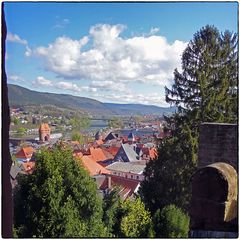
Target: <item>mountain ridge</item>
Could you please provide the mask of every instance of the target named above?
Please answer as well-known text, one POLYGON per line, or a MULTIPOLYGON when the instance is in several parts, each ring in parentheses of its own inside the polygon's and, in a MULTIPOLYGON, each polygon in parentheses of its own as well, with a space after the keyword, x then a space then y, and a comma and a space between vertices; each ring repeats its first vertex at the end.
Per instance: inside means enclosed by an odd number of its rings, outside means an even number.
POLYGON ((126 104, 108 103, 104 103, 90 98, 74 96, 69 94, 60 94, 45 92, 40 92, 28 89, 24 87, 13 84, 8 84, 8 88, 9 104, 12 108, 13 106, 17 107, 31 105, 51 105, 64 108, 71 109, 76 109, 81 110, 86 113, 93 115, 135 115, 139 114, 143 115, 148 114, 153 114, 157 115, 161 114, 168 114, 173 112, 177 109, 173 107, 165 108, 152 105, 136 104, 126 104))

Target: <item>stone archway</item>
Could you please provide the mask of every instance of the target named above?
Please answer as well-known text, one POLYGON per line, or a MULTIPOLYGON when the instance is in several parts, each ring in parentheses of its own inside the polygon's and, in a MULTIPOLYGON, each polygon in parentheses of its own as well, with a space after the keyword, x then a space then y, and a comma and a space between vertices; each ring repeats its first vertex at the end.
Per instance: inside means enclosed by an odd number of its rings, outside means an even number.
POLYGON ((236 231, 237 223, 237 215, 238 211, 237 204, 237 173, 234 168, 230 165, 222 162, 211 164, 198 170, 192 178, 192 197, 190 213, 191 217, 191 229, 194 230, 219 231, 232 232, 236 231))

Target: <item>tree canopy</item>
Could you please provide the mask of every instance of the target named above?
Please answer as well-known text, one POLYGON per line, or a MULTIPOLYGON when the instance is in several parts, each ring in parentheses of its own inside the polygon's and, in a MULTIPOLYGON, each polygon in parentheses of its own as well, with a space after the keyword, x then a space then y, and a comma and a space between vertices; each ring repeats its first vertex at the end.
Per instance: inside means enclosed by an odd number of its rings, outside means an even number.
POLYGON ((36 155, 36 169, 32 175, 22 175, 19 180, 19 184, 15 190, 14 197, 14 213, 14 224, 18 237, 59 237, 63 238, 70 237, 97 237, 106 236, 105 228, 102 222, 102 201, 97 193, 95 184, 86 171, 79 165, 76 162, 72 156, 72 152, 61 145, 57 145, 51 149, 43 149, 36 155))
POLYGON ((112 119, 108 120, 108 127, 111 128, 122 128, 124 125, 122 119, 117 117, 113 117, 112 119))
POLYGON ((135 237, 140 238, 153 237, 154 235, 152 227, 152 222, 150 213, 146 210, 144 205, 140 198, 135 199, 137 200, 132 201, 128 199, 123 202, 121 206, 122 216, 120 224, 120 237, 135 237))
POLYGON ((182 210, 178 208, 174 205, 166 205, 162 210, 158 209, 154 215, 153 220, 154 227, 155 233, 155 237, 162 238, 186 238, 188 237, 189 225, 189 218, 182 210))
POLYGON ((238 86, 238 48, 237 35, 226 31, 222 35, 214 26, 206 26, 194 35, 193 40, 190 41, 182 56, 182 71, 175 70, 174 75, 174 82, 171 89, 166 87, 166 101, 178 107, 178 112, 170 117, 164 117, 167 123, 167 127, 171 132, 172 137, 167 138, 158 144, 158 158, 154 161, 148 163, 144 172, 145 178, 140 187, 140 194, 148 209, 152 212, 169 204, 173 204, 183 209, 188 210, 191 189, 190 188, 190 179, 196 168, 197 164, 197 155, 199 131, 199 127, 200 123, 205 121, 212 122, 226 122, 233 123, 237 121, 238 113, 238 96, 237 92, 238 86))
POLYGON ((83 130, 87 129, 90 125, 90 119, 88 117, 84 116, 76 116, 72 118, 71 118, 69 122, 72 127, 73 130, 83 130))
POLYGON ((134 199, 128 199, 124 201, 120 199, 118 193, 121 189, 116 188, 106 196, 104 200, 104 221, 107 227, 111 237, 136 237, 134 238, 154 237, 154 232, 152 226, 152 221, 151 217, 150 212, 146 210, 144 205, 140 198, 134 199))
POLYGON ((220 122, 236 122, 238 111, 237 103, 238 96, 237 92, 238 86, 238 43, 237 34, 226 31, 222 34, 218 31, 216 27, 207 25, 197 32, 189 43, 182 56, 182 71, 174 70, 174 83, 171 89, 166 88, 166 101, 179 107, 179 109, 185 113, 191 112, 193 118, 199 122, 207 121, 211 122, 215 121, 220 122))

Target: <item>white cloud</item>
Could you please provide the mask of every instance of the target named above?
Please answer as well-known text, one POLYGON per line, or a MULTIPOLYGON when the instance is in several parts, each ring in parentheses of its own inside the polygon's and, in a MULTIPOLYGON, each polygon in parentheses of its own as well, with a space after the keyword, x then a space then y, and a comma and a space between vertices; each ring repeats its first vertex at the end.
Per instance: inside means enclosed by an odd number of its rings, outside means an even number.
POLYGON ((129 92, 129 89, 127 88, 125 83, 120 82, 108 81, 92 81, 91 84, 91 86, 97 88, 101 90, 108 91, 112 91, 110 90, 121 92, 129 92))
POLYGON ((6 37, 7 41, 19 43, 25 45, 27 45, 28 44, 26 40, 20 38, 17 34, 13 34, 9 32, 8 34, 7 32, 7 39, 6 37))
POLYGON ((107 94, 100 94, 98 93, 94 95, 97 97, 101 97, 107 100, 107 101, 111 101, 121 103, 135 103, 149 105, 153 105, 165 107, 169 107, 169 103, 168 105, 165 101, 165 97, 161 96, 159 93, 143 94, 135 94, 131 93, 125 94, 115 94, 111 93, 106 95, 107 94))
MULTIPOLYGON (((174 68, 181 68, 181 55, 187 43, 177 40, 170 45, 165 37, 152 35, 150 36, 123 38, 120 35, 125 28, 123 25, 117 25, 99 24, 90 28, 89 35, 79 40, 74 40, 68 37, 60 37, 46 47, 41 46, 34 50, 34 54, 44 59, 46 69, 57 74, 57 75, 66 79, 72 78, 80 80, 101 81, 111 81, 115 83, 126 83, 130 81, 138 81, 151 84, 166 85, 172 82, 174 68), (83 48, 87 43, 88 46, 84 52, 83 48), (93 40, 91 46, 89 40, 93 40)), ((156 34, 157 28, 152 28, 151 32, 156 34)))
POLYGON ((36 85, 39 86, 39 85, 45 87, 51 87, 60 89, 65 90, 72 91, 70 92, 78 93, 83 91, 90 92, 96 92, 97 90, 96 88, 87 86, 80 86, 74 83, 70 82, 60 81, 61 82, 56 82, 47 79, 42 76, 38 76, 35 81, 34 83, 35 87, 36 85))
POLYGON ((55 84, 56 87, 60 89, 68 90, 76 92, 81 92, 81 88, 79 88, 76 84, 69 82, 59 82, 55 84))
POLYGON ((31 56, 32 52, 32 51, 27 45, 26 47, 25 56, 27 57, 31 56))
POLYGON ((17 81, 23 81, 25 80, 21 77, 17 75, 8 75, 7 78, 8 80, 17 81))
POLYGON ((35 82, 35 83, 40 85, 43 86, 53 86, 53 84, 51 80, 46 79, 42 76, 38 76, 35 82))
POLYGON ((153 35, 159 32, 160 30, 160 29, 156 27, 152 27, 150 30, 150 31, 149 35, 153 35))

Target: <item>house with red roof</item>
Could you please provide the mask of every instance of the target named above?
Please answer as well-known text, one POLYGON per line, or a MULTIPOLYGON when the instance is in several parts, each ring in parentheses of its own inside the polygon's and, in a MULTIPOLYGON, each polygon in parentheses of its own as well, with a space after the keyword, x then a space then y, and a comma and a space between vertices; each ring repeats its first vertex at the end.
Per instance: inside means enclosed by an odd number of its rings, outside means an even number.
POLYGON ((15 156, 16 156, 17 161, 21 162, 25 162, 30 161, 31 157, 32 159, 33 153, 36 151, 30 146, 26 147, 24 147, 19 150, 16 154, 15 156))
POLYGON ((144 179, 143 172, 146 165, 146 161, 139 161, 137 162, 115 162, 106 167, 106 170, 110 171, 109 172, 109 173, 105 175, 95 175, 94 177, 99 190, 103 195, 107 192, 112 190, 115 186, 116 187, 120 188, 119 196, 124 200, 127 198, 134 198, 137 193, 140 186, 141 181, 144 179))

